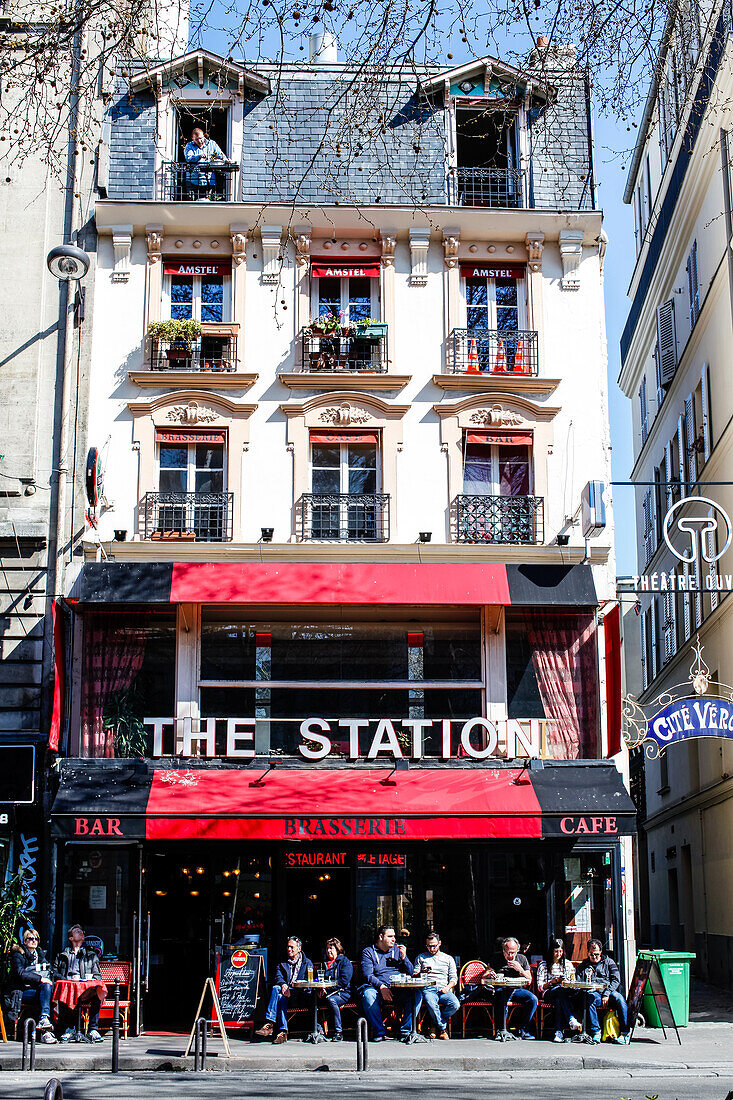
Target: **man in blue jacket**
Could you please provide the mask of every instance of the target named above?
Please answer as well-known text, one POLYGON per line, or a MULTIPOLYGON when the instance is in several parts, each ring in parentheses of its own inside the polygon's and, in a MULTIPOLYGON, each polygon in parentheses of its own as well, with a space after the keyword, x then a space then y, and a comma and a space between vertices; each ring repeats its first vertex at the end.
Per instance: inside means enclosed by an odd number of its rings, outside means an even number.
POLYGON ((412 1025, 411 997, 406 1001, 390 985, 390 978, 399 972, 413 976, 413 965, 407 957, 405 945, 396 945, 395 929, 391 926, 382 926, 378 929, 375 944, 364 948, 361 959, 361 967, 364 983, 359 988, 364 1014, 370 1025, 374 1042, 384 1041, 386 1035, 381 1010, 381 1004, 392 1004, 396 996, 400 998, 401 1016, 400 1032, 403 1039, 409 1038, 412 1025))
POLYGON ((292 988, 293 981, 307 980, 309 967, 312 972, 313 964, 303 953, 301 940, 294 936, 288 938, 286 947, 287 959, 279 963, 276 971, 275 982, 270 998, 266 1015, 266 1023, 255 1032, 259 1037, 266 1038, 271 1037, 277 1023, 277 1032, 273 1040, 273 1044, 281 1044, 287 1041, 288 1035, 287 1008, 293 1006, 298 995, 292 988))

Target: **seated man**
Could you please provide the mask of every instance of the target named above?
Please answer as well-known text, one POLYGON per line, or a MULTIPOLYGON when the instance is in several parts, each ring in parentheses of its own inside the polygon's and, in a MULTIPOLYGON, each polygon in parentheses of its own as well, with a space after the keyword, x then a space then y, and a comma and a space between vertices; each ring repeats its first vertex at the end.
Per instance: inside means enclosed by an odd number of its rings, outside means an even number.
POLYGON ((381 1003, 392 1004, 396 996, 402 1001, 400 1032, 403 1039, 409 1038, 412 1026, 411 997, 405 1000, 398 992, 392 992, 389 979, 399 972, 413 976, 413 965, 407 957, 405 945, 396 945, 395 929, 391 926, 381 926, 377 931, 377 936, 374 944, 363 949, 361 960, 361 968, 364 982, 359 989, 364 1015, 371 1026, 373 1042, 379 1042, 385 1039, 386 1032, 381 1012, 381 1003))
POLYGON ((301 940, 294 936, 288 938, 286 946, 287 959, 278 964, 275 979, 266 1014, 266 1023, 254 1033, 263 1038, 272 1037, 277 1023, 277 1030, 272 1043, 281 1044, 288 1040, 287 1008, 295 1006, 298 1002, 298 991, 292 990, 292 982, 308 980, 308 971, 313 971, 313 963, 303 954, 301 940))
POLYGON ((603 954, 601 941, 594 938, 587 942, 587 958, 579 967, 579 980, 597 982, 605 987, 600 991, 586 991, 589 1030, 593 1041, 600 1042, 602 1034, 598 1014, 599 1005, 602 1009, 612 1008, 618 1016, 621 1032, 616 1042, 622 1045, 628 1044, 630 1040, 630 1030, 628 1026, 628 1013, 626 1000, 619 991, 620 981, 620 972, 614 960, 603 954))
MULTIPOLYGON (((521 1039, 535 1039, 528 1029, 537 1009, 539 999, 527 988, 520 987, 515 989, 496 989, 493 997, 495 1006, 497 1031, 503 1029, 503 1024, 499 1027, 499 1017, 503 1021, 506 1004, 516 1004, 522 1006, 522 1021, 517 1033, 521 1039)), ((514 978, 523 978, 531 982, 531 971, 527 958, 519 952, 519 941, 513 937, 507 937, 502 940, 502 953, 493 956, 483 976, 491 978, 502 976, 514 978)))
POLYGON ((192 131, 191 140, 185 145, 184 156, 186 162, 193 170, 186 173, 187 183, 195 191, 197 198, 209 198, 216 187, 216 177, 214 172, 201 170, 197 167, 200 162, 211 162, 215 160, 227 161, 226 155, 212 138, 207 138, 202 129, 197 127, 192 131))
POLYGON ((446 1041, 449 1037, 447 1029, 449 1019, 459 1008, 460 1004, 454 992, 457 982, 457 970, 455 960, 452 956, 441 951, 441 941, 437 932, 433 931, 426 936, 426 951, 417 956, 415 963, 415 974, 435 976, 437 980, 435 987, 424 989, 416 1008, 418 1012, 423 999, 428 1011, 437 1026, 439 1038, 446 1041))
MULTIPOLYGON (((57 981, 101 981, 99 957, 95 951, 84 946, 85 934, 84 930, 79 924, 73 924, 68 931, 69 947, 60 952, 55 961, 54 970, 57 981)), ((91 1042, 103 1042, 98 1029, 99 1017, 102 1002, 99 993, 95 991, 88 995, 84 993, 77 999, 89 1006, 87 1040, 91 1042)), ((64 1028, 60 1041, 64 1044, 76 1039, 76 1009, 69 1008, 66 1004, 59 1002, 58 1006, 60 1027, 64 1028)))
POLYGON ((51 1008, 51 999, 54 983, 45 954, 39 946, 39 935, 33 928, 26 927, 22 937, 24 945, 14 945, 10 959, 10 988, 20 993, 20 1004, 32 1003, 34 1012, 39 1010, 38 1028, 41 1033, 41 1041, 45 1043, 56 1043, 50 1016, 51 1008))

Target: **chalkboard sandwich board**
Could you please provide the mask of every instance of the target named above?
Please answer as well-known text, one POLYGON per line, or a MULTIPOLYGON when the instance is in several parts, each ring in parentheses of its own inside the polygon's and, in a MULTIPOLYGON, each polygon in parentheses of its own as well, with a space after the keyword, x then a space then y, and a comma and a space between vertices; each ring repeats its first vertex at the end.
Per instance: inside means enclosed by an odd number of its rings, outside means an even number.
POLYGON ((259 991, 260 980, 264 980, 264 949, 225 946, 218 956, 215 983, 225 1027, 234 1030, 252 1027, 259 991))

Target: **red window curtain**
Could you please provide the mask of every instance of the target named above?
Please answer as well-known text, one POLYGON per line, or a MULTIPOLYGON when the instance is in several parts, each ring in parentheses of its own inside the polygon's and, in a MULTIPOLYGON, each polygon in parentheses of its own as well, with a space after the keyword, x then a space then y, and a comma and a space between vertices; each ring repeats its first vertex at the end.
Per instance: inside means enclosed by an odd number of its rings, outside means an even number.
POLYGON ((547 743, 550 757, 558 759, 594 758, 597 754, 597 722, 598 714, 596 636, 593 616, 589 614, 563 617, 549 615, 542 612, 533 612, 528 617, 528 638, 532 651, 533 665, 546 717, 553 720, 548 726, 547 743))
POLYGON ((82 690, 80 755, 94 757, 115 757, 114 728, 105 728, 105 709, 115 694, 132 687, 143 663, 146 637, 145 631, 132 620, 128 621, 105 614, 95 614, 84 617, 84 646, 82 664, 82 690))

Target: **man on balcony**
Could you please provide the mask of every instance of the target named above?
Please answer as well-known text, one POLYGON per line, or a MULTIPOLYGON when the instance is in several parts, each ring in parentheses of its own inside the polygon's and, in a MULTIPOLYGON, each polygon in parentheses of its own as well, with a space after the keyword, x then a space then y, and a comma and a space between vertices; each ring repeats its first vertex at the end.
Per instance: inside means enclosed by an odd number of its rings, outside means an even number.
MULTIPOLYGON (((184 156, 187 164, 191 166, 197 166, 202 162, 209 164, 216 161, 228 162, 225 154, 214 140, 206 136, 201 128, 193 128, 191 139, 184 148, 184 156)), ((187 173, 187 183, 196 198, 200 200, 211 200, 221 188, 217 188, 216 174, 212 171, 203 171, 197 168, 187 173)))

